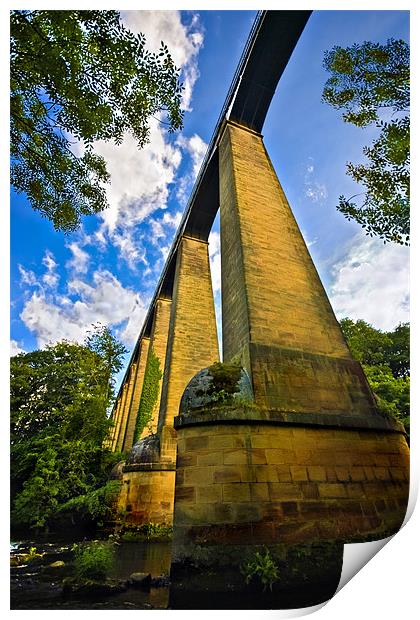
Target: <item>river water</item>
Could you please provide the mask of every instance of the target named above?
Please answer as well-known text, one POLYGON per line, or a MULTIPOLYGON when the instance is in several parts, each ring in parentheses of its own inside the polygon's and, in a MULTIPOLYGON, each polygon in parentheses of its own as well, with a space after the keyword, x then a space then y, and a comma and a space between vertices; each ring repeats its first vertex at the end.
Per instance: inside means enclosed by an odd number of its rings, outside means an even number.
POLYGON ((71 574, 72 547, 74 540, 70 543, 64 540, 44 541, 14 541, 11 546, 11 560, 20 554, 29 553, 30 547, 35 547, 37 552, 44 555, 23 565, 11 566, 11 609, 164 609, 168 607, 169 594, 168 579, 171 557, 171 542, 122 542, 115 545, 115 563, 109 577, 126 582, 133 572, 151 573, 152 578, 164 577, 160 582, 165 584, 158 587, 151 586, 149 592, 129 587, 125 591, 107 596, 101 595, 78 596, 74 595, 69 599, 62 596, 62 578, 71 574), (58 560, 64 560, 65 566, 54 570, 47 567, 58 560))

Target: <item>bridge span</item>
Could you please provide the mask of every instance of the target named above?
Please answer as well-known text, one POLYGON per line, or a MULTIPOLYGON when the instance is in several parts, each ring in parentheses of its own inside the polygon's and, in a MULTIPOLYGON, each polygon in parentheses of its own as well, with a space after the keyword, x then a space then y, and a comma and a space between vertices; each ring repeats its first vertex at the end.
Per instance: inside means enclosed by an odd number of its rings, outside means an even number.
POLYGON ((215 217, 219 209, 219 190, 218 175, 219 167, 218 148, 221 134, 227 120, 235 121, 259 133, 261 132, 272 99, 275 93, 278 83, 312 11, 288 11, 259 11, 255 19, 216 125, 186 208, 175 236, 138 338, 129 364, 116 399, 118 399, 128 379, 130 366, 138 355, 141 339, 150 335, 156 301, 160 298, 172 298, 177 250, 183 234, 207 242, 215 217))
MULTIPOLYGON (((409 451, 403 426, 380 409, 359 363, 353 359, 260 135, 276 86, 310 16, 310 11, 261 11, 256 18, 215 129, 117 397, 112 415, 114 426, 109 445, 128 454, 116 473, 123 481, 118 505, 126 526, 151 523, 173 524, 174 530, 171 581, 183 587, 190 582, 189 565, 201 566, 202 574, 223 575, 222 584, 240 583, 240 567, 246 552, 251 554, 264 545, 280 563, 286 550, 301 544, 313 564, 323 567, 331 560, 328 586, 333 594, 340 578, 343 543, 380 539, 397 531, 404 519, 408 496, 409 451), (220 213, 223 363, 219 362, 218 342, 207 240, 218 209, 220 213), (321 542, 335 552, 329 558, 311 547, 321 542)), ((299 580, 289 589, 301 592, 307 587, 305 573, 295 566, 299 580)), ((323 568, 314 581, 324 588, 326 576, 323 568)))

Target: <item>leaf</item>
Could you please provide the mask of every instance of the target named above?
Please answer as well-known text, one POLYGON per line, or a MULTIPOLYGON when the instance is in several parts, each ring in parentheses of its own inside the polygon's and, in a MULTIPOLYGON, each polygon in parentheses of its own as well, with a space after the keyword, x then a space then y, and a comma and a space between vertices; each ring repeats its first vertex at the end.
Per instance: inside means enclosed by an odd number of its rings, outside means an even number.
POLYGON ((11 15, 11 182, 17 192, 25 193, 31 206, 53 222, 55 229, 67 232, 77 230, 83 215, 94 215, 108 206, 104 183, 110 180, 103 159, 101 167, 93 158, 75 156, 72 150, 72 136, 83 143, 85 152, 90 151, 96 140, 113 140, 120 145, 126 132, 133 134, 140 148, 149 141, 149 120, 161 112, 166 112, 169 131, 175 131, 182 127, 183 113, 180 108, 179 71, 175 68, 166 46, 162 43, 162 58, 146 52, 144 34, 136 35, 127 30, 120 20, 118 11, 40 10, 12 10, 11 15))

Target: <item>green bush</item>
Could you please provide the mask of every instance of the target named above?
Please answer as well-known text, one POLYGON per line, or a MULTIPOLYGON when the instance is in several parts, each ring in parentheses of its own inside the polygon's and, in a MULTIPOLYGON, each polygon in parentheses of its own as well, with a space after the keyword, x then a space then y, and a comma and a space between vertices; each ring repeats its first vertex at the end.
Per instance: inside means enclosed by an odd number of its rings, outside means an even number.
POLYGON ((129 529, 122 533, 121 538, 125 542, 156 541, 164 541, 172 539, 173 527, 154 523, 149 523, 138 527, 129 529))
POLYGON ((84 495, 80 495, 66 502, 60 509, 61 513, 77 514, 82 520, 89 519, 95 522, 99 525, 105 520, 112 519, 115 513, 115 504, 119 494, 122 483, 118 480, 111 480, 101 487, 84 495))
POLYGON ((114 548, 112 542, 101 542, 96 541, 86 544, 76 544, 73 546, 75 570, 75 574, 78 579, 85 579, 100 580, 105 579, 112 568, 114 563, 114 548))
POLYGON ((241 571, 245 578, 246 583, 249 584, 254 579, 259 580, 263 587, 263 591, 265 591, 268 585, 271 591, 274 582, 278 581, 279 577, 279 573, 278 568, 267 549, 265 549, 265 554, 261 553, 257 551, 252 559, 251 559, 241 567, 241 571))

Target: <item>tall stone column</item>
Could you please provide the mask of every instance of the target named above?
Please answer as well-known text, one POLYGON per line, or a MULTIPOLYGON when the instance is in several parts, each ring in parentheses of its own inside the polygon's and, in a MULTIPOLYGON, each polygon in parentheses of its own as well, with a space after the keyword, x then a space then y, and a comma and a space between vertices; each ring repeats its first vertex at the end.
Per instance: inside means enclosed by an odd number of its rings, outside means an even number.
POLYGON ((159 417, 159 431, 165 426, 173 427, 173 418, 178 414, 181 397, 190 379, 200 370, 219 360, 218 340, 207 242, 183 236, 178 249, 168 343, 162 389, 162 396, 159 417))
POLYGON ((112 451, 117 451, 117 445, 121 424, 121 418, 124 404, 125 400, 126 390, 126 384, 124 384, 117 400, 115 411, 114 423, 115 425, 113 430, 112 447, 112 451))
POLYGON ((153 409, 151 421, 143 430, 141 438, 145 437, 150 434, 150 430, 154 433, 157 429, 158 418, 162 391, 162 381, 168 341, 168 335, 172 301, 168 299, 158 298, 156 302, 146 365, 142 394, 142 398, 146 396, 145 391, 147 379, 148 367, 152 356, 156 356, 158 360, 162 376, 159 382, 158 393, 158 397, 153 409))
POLYGON ((256 405, 277 411, 307 414, 343 414, 362 417, 376 413, 374 400, 360 365, 352 359, 340 328, 296 222, 264 146, 261 135, 233 123, 228 123, 220 144, 220 187, 223 341, 225 362, 237 356, 251 375, 256 405))
POLYGON ((117 399, 112 414, 112 418, 114 426, 112 428, 111 438, 110 445, 111 450, 114 451, 115 447, 116 441, 117 426, 119 418, 119 414, 121 406, 121 394, 117 399))
POLYGON ((134 383, 129 408, 128 417, 125 434, 122 447, 123 452, 129 450, 133 446, 134 433, 142 390, 148 353, 150 338, 144 337, 140 340, 138 354, 136 361, 136 369, 134 383))
POLYGON ((188 595, 199 593, 201 608, 213 607, 216 598, 228 607, 239 600, 245 609, 257 604, 256 588, 248 588, 242 572, 256 561, 256 553, 268 553, 280 569, 271 594, 263 593, 261 603, 272 607, 306 607, 327 600, 334 593, 341 577, 343 544, 384 538, 397 531, 404 520, 408 494, 408 448, 402 425, 379 411, 359 362, 353 360, 299 230, 264 147, 261 136, 228 121, 219 146, 223 333, 224 363, 218 370, 230 378, 222 391, 214 390, 211 401, 202 386, 203 372, 194 377, 185 390, 174 425, 177 435, 177 461, 171 577, 171 608, 177 608, 188 595))
POLYGON ((137 368, 136 362, 133 362, 130 367, 129 372, 128 378, 126 384, 126 392, 124 402, 122 407, 121 416, 121 420, 118 434, 116 442, 116 450, 122 451, 126 430, 130 408, 131 401, 134 385, 137 368))

